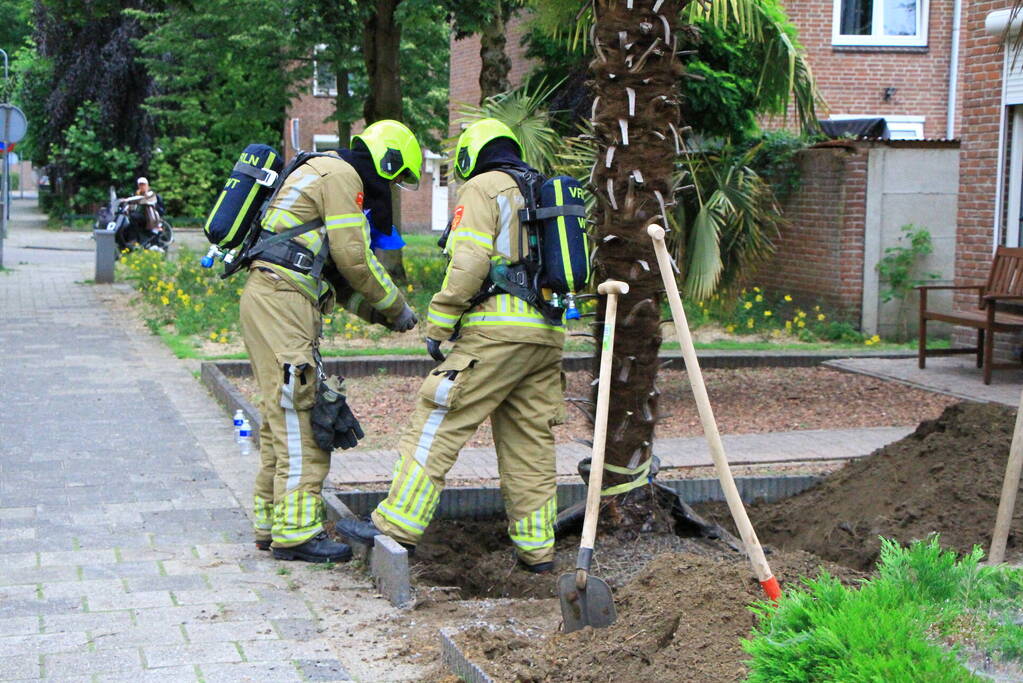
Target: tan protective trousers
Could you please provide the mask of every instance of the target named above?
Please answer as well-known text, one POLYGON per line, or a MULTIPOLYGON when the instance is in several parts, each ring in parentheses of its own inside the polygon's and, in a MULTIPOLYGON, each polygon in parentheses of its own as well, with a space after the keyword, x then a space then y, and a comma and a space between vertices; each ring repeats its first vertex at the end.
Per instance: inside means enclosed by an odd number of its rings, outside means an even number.
POLYGON ((243 337, 259 388, 262 423, 260 431, 260 468, 256 478, 254 494, 254 526, 257 540, 272 539, 274 547, 287 547, 303 543, 322 531, 325 512, 320 492, 329 468, 329 454, 318 447, 313 437, 310 419, 316 393, 317 373, 314 351, 321 330, 321 315, 309 299, 275 273, 253 268, 240 299, 240 318, 243 337))
POLYGON ((416 410, 399 443, 399 457, 387 500, 382 501, 371 516, 376 527, 401 543, 416 544, 434 515, 445 479, 463 445, 489 415, 496 447, 501 489, 509 522, 508 532, 521 559, 530 564, 553 560, 554 548, 553 522, 556 516, 556 476, 554 440, 551 427, 564 421, 563 376, 561 370, 562 348, 547 345, 493 340, 476 331, 461 338, 443 363, 435 368, 421 386, 416 410))

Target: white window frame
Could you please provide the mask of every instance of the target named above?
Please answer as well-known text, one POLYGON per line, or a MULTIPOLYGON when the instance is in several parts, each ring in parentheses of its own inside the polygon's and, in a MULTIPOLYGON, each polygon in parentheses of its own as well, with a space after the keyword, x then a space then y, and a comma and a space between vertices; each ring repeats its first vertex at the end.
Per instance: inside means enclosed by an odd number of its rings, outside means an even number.
POLYGON ((334 87, 325 89, 319 86, 319 63, 316 57, 317 54, 326 50, 326 44, 317 44, 314 48, 312 84, 312 94, 315 96, 327 96, 336 97, 337 93, 337 78, 336 73, 334 79, 334 87))
POLYGON ((925 116, 909 115, 862 114, 854 115, 831 115, 828 120, 843 120, 873 118, 885 118, 890 134, 890 140, 925 140, 924 133, 925 116))
POLYGON ((313 152, 317 152, 329 149, 334 149, 339 147, 339 138, 337 135, 325 134, 314 134, 313 139, 313 152))
POLYGON ((874 4, 874 10, 872 18, 872 33, 868 35, 844 35, 840 33, 842 0, 833 0, 833 27, 832 44, 839 46, 881 46, 904 47, 922 47, 927 46, 929 4, 928 0, 918 0, 917 23, 917 35, 911 36, 894 36, 884 35, 884 18, 883 14, 884 0, 871 0, 874 4))

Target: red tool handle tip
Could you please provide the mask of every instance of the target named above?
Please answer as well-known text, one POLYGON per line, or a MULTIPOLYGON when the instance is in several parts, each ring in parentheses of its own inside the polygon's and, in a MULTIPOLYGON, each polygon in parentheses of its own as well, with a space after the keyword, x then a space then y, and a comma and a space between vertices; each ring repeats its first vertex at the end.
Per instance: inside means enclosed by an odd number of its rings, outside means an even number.
POLYGON ((768 579, 760 582, 760 583, 769 599, 776 603, 781 596, 781 591, 780 586, 777 580, 773 575, 768 579))

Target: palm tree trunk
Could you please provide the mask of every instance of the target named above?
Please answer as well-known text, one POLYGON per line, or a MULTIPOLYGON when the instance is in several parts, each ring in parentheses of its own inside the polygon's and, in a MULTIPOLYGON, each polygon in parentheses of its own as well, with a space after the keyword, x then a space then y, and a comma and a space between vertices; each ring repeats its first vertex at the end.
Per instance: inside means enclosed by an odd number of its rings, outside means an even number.
POLYGON ((508 16, 507 3, 497 0, 491 19, 480 32, 480 47, 481 69, 479 80, 481 105, 489 97, 510 90, 509 74, 511 69, 511 61, 506 52, 506 33, 508 16))
MULTIPOLYGON (((628 282, 631 291, 620 300, 616 334, 606 464, 632 468, 645 463, 651 456, 659 393, 655 383, 660 343, 661 283, 652 244, 645 230, 652 223, 664 224, 664 206, 673 200, 672 178, 675 161, 681 150, 679 80, 684 69, 676 56, 680 13, 687 0, 593 0, 595 25, 592 39, 595 57, 591 64, 594 95, 593 122, 599 154, 590 179, 598 202, 594 213, 596 245, 594 283, 610 278, 628 282)), ((629 476, 606 472, 607 486, 633 479, 629 476)), ((602 337, 605 301, 601 301, 597 316, 597 339, 602 337)), ((596 375, 600 355, 598 348, 593 361, 596 375)))

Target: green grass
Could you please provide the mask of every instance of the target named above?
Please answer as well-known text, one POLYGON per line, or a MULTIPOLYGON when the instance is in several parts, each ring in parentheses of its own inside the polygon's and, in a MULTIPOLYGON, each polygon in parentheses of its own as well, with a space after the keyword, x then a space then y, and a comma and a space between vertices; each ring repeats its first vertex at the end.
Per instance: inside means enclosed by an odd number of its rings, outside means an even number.
POLYGON ((1023 588, 1023 571, 1005 566, 981 567, 982 552, 979 548, 959 559, 954 551, 941 549, 937 536, 904 548, 893 541, 884 540, 876 577, 863 581, 858 588, 848 588, 826 573, 815 579, 804 579, 804 588, 788 590, 777 606, 763 601, 752 609, 760 618, 752 638, 742 644, 751 657, 750 683, 777 683, 821 681, 863 682, 886 681, 941 683, 977 680, 960 662, 968 645, 972 654, 1002 660, 1019 659, 1023 642, 1023 628, 1012 620, 1018 619, 1023 588))

